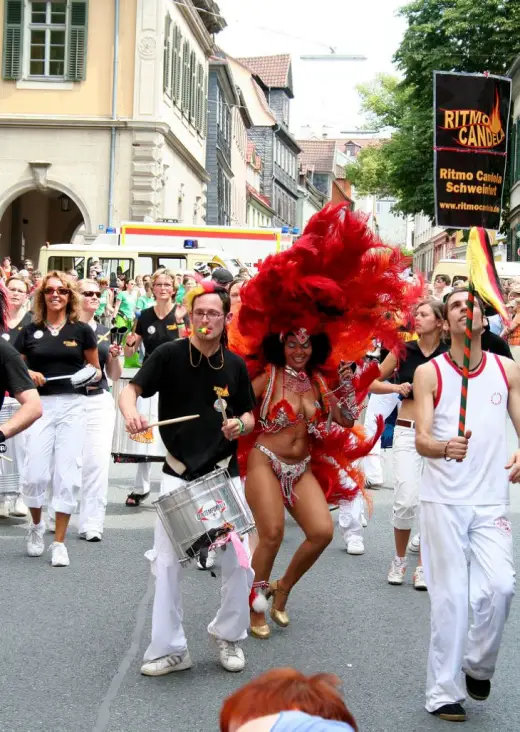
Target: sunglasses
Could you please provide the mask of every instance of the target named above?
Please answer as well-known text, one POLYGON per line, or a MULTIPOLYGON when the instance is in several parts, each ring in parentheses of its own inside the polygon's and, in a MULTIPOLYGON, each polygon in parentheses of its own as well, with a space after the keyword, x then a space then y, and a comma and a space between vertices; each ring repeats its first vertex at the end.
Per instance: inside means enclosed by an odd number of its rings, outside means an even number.
POLYGON ((82 294, 85 297, 89 298, 93 297, 100 298, 100 292, 98 291, 83 291, 82 294))
POLYGON ((48 295, 52 295, 55 293, 59 294, 61 296, 65 296, 70 294, 70 289, 64 287, 60 287, 56 288, 46 287, 43 291, 45 295, 50 296, 48 295))

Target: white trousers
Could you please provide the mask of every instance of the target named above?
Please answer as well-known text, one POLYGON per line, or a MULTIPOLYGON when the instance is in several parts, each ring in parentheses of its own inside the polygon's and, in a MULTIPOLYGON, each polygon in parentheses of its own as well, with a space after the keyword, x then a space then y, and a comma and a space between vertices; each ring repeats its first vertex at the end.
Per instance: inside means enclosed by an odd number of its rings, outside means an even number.
POLYGON ((81 484, 82 457, 86 428, 86 396, 74 394, 62 394, 53 396, 42 396, 43 416, 26 430, 27 438, 24 467, 23 498, 28 508, 41 508, 45 502, 47 486, 51 485, 52 507, 55 512, 70 514, 74 513, 81 484))
POLYGON ((407 530, 411 529, 418 510, 420 482, 423 468, 423 459, 417 452, 415 445, 415 429, 406 427, 396 426, 394 433, 393 446, 394 490, 393 515, 393 526, 397 529, 407 530))
POLYGON ((360 492, 352 501, 340 500, 339 505, 339 511, 338 522, 345 542, 356 537, 363 537, 362 517, 364 513, 364 499, 360 492))
MULTIPOLYGON (((137 468, 134 485, 133 492, 139 495, 145 495, 149 493, 151 489, 151 473, 152 463, 138 463, 137 468)), ((158 421, 158 396, 157 394, 149 399, 138 398, 137 403, 137 410, 140 414, 144 414, 150 423, 158 421)), ((154 428, 154 434, 155 444, 160 445, 162 452, 161 454, 166 454, 164 446, 162 442, 158 428, 154 428)))
POLYGON ((87 397, 86 406, 86 434, 83 449, 82 484, 80 494, 79 533, 84 533, 88 531, 98 531, 102 534, 106 510, 112 441, 116 415, 114 401, 110 393, 106 391, 101 394, 87 397))
POLYGON ((475 506, 460 506, 421 501, 420 515, 422 557, 431 605, 431 637, 428 664, 426 692, 426 709, 431 712, 446 704, 461 702, 465 697, 461 669, 478 680, 488 680, 493 676, 501 640, 514 592, 515 579, 511 525, 506 516, 507 506, 499 505, 475 506), (473 619, 468 633, 468 589, 473 619))
MULTIPOLYGON (((12 464, 7 465, 6 461, 0 461, 0 500, 9 495, 21 494, 23 482, 23 472, 25 460, 26 446, 26 439, 27 441, 26 430, 10 438, 7 444, 7 456, 14 459, 16 467, 15 469, 18 473, 18 487, 10 481, 6 481, 5 488, 2 484, 2 479, 1 477, 4 473, 12 476, 12 464)), ((4 400, 4 408, 7 406, 15 406, 18 410, 20 406, 18 401, 12 397, 6 396, 4 400)))
MULTIPOLYGON (((183 570, 160 520, 156 519, 154 549, 144 554, 152 562, 152 572, 156 579, 155 593, 153 606, 151 642, 144 655, 144 662, 153 660, 169 654, 180 654, 188 647, 182 623, 183 617, 181 590, 181 578, 183 570)), ((249 598, 254 576, 253 569, 241 567, 232 544, 228 543, 225 551, 217 550, 222 574, 221 605, 215 617, 208 627, 208 632, 220 639, 231 641, 239 641, 246 638, 250 620, 249 609, 249 598)), ((161 496, 184 484, 182 479, 163 474, 161 485, 161 496)), ((240 479, 236 478, 232 480, 238 489, 242 491, 240 479)), ((244 541, 244 547, 249 555, 247 536, 244 541)))
MULTIPOLYGON (((378 415, 382 415, 385 420, 391 415, 395 408, 399 403, 399 394, 389 394, 383 395, 371 394, 369 399, 365 417, 364 427, 369 436, 373 436, 376 431, 376 421, 378 415)), ((381 439, 379 439, 370 452, 363 460, 363 468, 367 482, 376 485, 383 485, 384 481, 384 475, 381 457, 381 439)))

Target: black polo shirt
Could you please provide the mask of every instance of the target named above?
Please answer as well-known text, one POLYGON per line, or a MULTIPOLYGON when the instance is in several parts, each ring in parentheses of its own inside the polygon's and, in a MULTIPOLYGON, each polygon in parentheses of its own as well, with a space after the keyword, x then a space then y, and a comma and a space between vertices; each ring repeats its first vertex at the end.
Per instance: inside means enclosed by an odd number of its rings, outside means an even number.
MULTIPOLYGON (((53 336, 45 325, 32 323, 21 330, 15 344, 18 351, 26 357, 28 368, 33 371, 40 372, 47 378, 58 376, 72 375, 85 366, 84 352, 97 347, 97 339, 92 329, 88 324, 81 322, 72 323, 67 322, 57 335, 53 336)), ((42 396, 71 393, 77 393, 68 378, 48 383, 38 389, 42 396)))
POLYGON ((28 311, 23 317, 18 324, 18 325, 13 328, 8 328, 7 332, 3 333, 1 337, 5 340, 9 342, 14 346, 16 342, 18 336, 21 330, 32 322, 32 314, 28 311))
MULTIPOLYGON (((395 383, 399 384, 406 383, 413 384, 414 375, 416 370, 419 366, 429 362, 437 356, 447 351, 448 347, 445 343, 441 341, 436 349, 429 356, 425 356, 418 345, 418 341, 413 340, 406 343, 406 356, 399 364, 395 372, 395 383)), ((408 399, 413 399, 413 390, 407 398, 408 399)))
MULTIPOLYGON (((226 403, 227 418, 237 417, 254 409, 255 399, 245 363, 239 356, 226 349, 220 350, 208 360, 191 344, 191 363, 190 361, 190 339, 182 339, 159 346, 147 360, 131 382, 141 387, 143 397, 147 398, 159 393, 159 421, 199 413, 200 419, 160 428, 161 437, 169 453, 187 467, 187 480, 199 477, 214 469, 217 462, 225 458, 236 456, 237 441, 228 441, 222 433, 223 417, 217 409, 219 394, 226 403)), ((236 460, 230 462, 229 470, 232 475, 238 475, 236 460)), ((174 474, 166 463, 163 471, 174 474)))
POLYGON ((0 410, 3 405, 6 392, 13 395, 36 388, 20 355, 14 347, 4 339, 0 337, 0 410))
MULTIPOLYGON (((170 342, 176 340, 179 336, 178 325, 176 321, 176 311, 178 306, 176 304, 168 315, 162 319, 159 318, 153 306, 142 311, 138 318, 135 331, 142 339, 145 351, 145 360, 153 353, 156 348, 164 343, 170 342)), ((190 324, 187 316, 183 319, 186 327, 190 324)))

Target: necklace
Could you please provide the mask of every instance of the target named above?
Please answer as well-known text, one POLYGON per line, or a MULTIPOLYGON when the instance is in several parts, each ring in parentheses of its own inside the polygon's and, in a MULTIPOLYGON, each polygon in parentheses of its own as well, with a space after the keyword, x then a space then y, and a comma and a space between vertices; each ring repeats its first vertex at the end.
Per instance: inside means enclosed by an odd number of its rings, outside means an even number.
MULTIPOLYGON (((210 360, 211 357, 205 356, 211 369, 216 370, 221 370, 224 366, 224 356, 222 344, 220 346, 221 364, 218 366, 213 366, 210 360)), ((202 361, 203 355, 200 351, 200 357, 198 363, 195 364, 193 360, 192 347, 192 343, 190 338, 189 341, 189 353, 190 363, 193 368, 198 368, 202 361)))
POLYGON ((284 382, 289 390, 296 394, 300 394, 309 391, 312 387, 311 382, 307 373, 303 371, 297 372, 290 367, 286 366, 284 369, 284 382))
MULTIPOLYGON (((448 353, 449 357, 452 362, 459 370, 463 370, 463 367, 458 364, 453 357, 450 350, 448 353)), ((476 370, 481 366, 484 356, 484 352, 483 351, 480 359, 477 365, 470 369, 470 373, 476 370)))
POLYGON ((50 325, 47 321, 45 321, 45 325, 50 332, 52 336, 56 337, 57 336, 58 336, 61 330, 65 325, 67 323, 67 319, 66 318, 63 322, 55 326, 50 325))

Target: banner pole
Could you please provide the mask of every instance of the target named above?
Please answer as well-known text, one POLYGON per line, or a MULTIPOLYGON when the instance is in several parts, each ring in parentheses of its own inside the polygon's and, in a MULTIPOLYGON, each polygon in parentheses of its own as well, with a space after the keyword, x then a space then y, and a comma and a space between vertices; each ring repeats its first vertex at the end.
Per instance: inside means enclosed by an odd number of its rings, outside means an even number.
POLYGON ((458 435, 464 437, 465 433, 469 378, 473 322, 475 295, 474 287, 470 279, 468 291, 467 314, 465 330, 463 368, 459 417, 459 422, 458 435))

